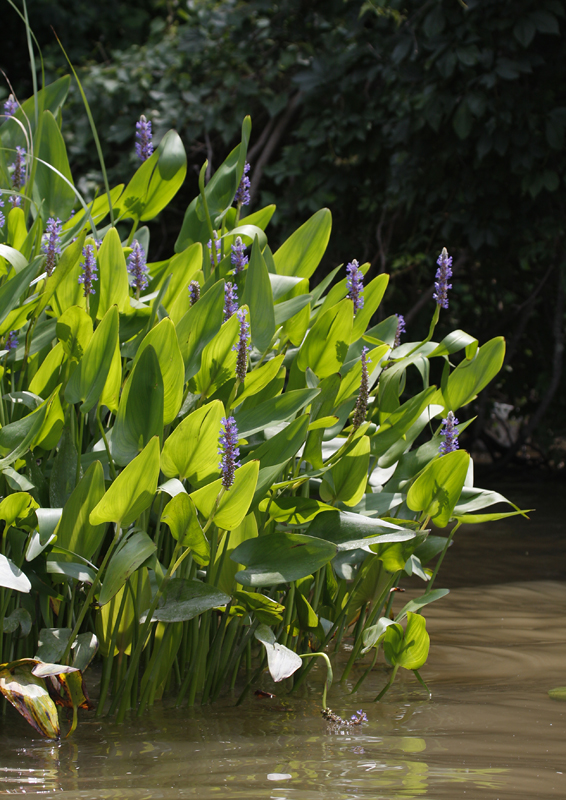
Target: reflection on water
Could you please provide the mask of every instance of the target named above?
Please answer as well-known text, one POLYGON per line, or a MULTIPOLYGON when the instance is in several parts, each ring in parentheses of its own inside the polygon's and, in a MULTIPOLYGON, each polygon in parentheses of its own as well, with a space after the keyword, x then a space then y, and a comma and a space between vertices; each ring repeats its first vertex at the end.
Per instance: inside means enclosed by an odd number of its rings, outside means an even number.
MULTIPOLYGON (((354 730, 332 732, 319 714, 323 671, 315 668, 310 686, 302 694, 285 696, 285 690, 266 679, 264 688, 279 695, 271 700, 252 697, 238 709, 230 697, 212 707, 189 709, 160 708, 120 727, 84 713, 73 739, 56 744, 33 738, 34 734, 11 708, 1 720, 0 793, 77 799, 143 798, 216 798, 229 793, 230 800, 351 800, 395 800, 399 798, 540 800, 566 795, 565 704, 553 701, 546 694, 548 688, 566 684, 566 584, 548 580, 528 581, 540 572, 532 558, 521 576, 516 559, 512 567, 516 583, 478 585, 481 581, 465 581, 442 601, 428 607, 426 615, 432 643, 428 665, 421 672, 434 694, 430 702, 409 672, 405 674, 378 706, 371 702, 385 682, 385 672, 376 670, 355 696, 348 695, 362 671, 353 672, 349 685, 333 687, 328 703, 344 718, 363 706, 370 721, 354 730)), ((539 526, 540 538, 531 548, 545 551, 545 533, 539 526)), ((400 605, 407 601, 407 594, 395 600, 400 605)), ((483 562, 492 564, 484 551, 483 562)))

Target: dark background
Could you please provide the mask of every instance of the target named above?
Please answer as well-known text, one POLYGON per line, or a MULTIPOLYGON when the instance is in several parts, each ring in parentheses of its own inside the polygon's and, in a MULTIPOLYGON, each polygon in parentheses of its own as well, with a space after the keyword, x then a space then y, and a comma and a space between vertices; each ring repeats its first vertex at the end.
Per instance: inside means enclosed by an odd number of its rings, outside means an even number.
MULTIPOLYGON (((238 140, 242 117, 250 113, 253 121, 251 148, 252 210, 274 201, 278 209, 268 232, 275 247, 313 212, 328 205, 334 217, 330 246, 316 277, 351 258, 371 262, 371 276, 386 270, 392 277, 381 314, 404 313, 410 340, 425 335, 433 308, 431 297, 436 257, 444 245, 454 257, 453 289, 435 339, 459 326, 483 341, 503 333, 509 346, 503 372, 462 416, 478 415, 470 440, 478 459, 499 469, 514 463, 561 471, 566 460, 566 405, 564 355, 566 52, 566 3, 561 0, 288 0, 216 0, 107 2, 28 0, 28 13, 44 56, 48 81, 67 71, 50 26, 54 27, 78 70, 94 114, 112 183, 127 180, 136 166, 133 143, 135 121, 142 112, 152 120, 157 141, 172 126, 181 133, 189 158, 188 180, 170 208, 152 224, 152 261, 170 256, 187 204, 197 192, 197 174, 206 157, 215 169, 238 140)), ((62 123, 75 180, 90 197, 102 184, 96 153, 78 93, 74 87, 62 123)), ((3 45, 0 62, 22 100, 32 92, 24 25, 7 0, 2 0, 3 45)))

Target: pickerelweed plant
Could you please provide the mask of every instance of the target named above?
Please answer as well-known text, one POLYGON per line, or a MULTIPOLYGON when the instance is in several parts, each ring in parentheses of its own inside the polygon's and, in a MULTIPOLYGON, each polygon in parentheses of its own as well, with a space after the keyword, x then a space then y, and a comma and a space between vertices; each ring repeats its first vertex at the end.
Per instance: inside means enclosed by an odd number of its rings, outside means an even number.
POLYGON ((148 221, 164 213, 186 177, 186 151, 176 131, 168 131, 153 151, 150 122, 142 116, 131 136, 142 162, 128 184, 111 187, 87 204, 73 181, 60 126, 70 79, 64 76, 15 108, 0 127, 0 190, 4 199, 17 191, 21 206, 5 204, 0 239, 1 430, 0 691, 47 737, 60 735, 54 698, 74 709, 90 706, 81 677, 96 653, 103 665, 97 715, 141 714, 167 691, 180 704, 208 703, 238 685, 241 699, 268 666, 273 678, 297 690, 320 655, 328 671, 323 706, 332 677, 330 658, 348 637, 352 648, 342 679, 356 673, 355 691, 382 653, 390 671, 381 697, 401 666, 419 675, 430 648, 423 607, 448 593, 432 585, 457 527, 525 512, 484 512, 504 497, 474 486, 471 455, 454 444, 470 423, 468 406, 501 369, 505 346, 500 337, 483 344, 459 329, 433 342, 440 311, 448 305, 449 256, 443 251, 430 333, 424 341, 400 341, 401 318, 395 315, 373 324, 388 283, 388 275, 369 276, 369 264, 337 266, 316 287, 309 282, 325 253, 331 230, 331 212, 322 208, 276 248, 265 233, 276 207, 264 207, 242 218, 249 187, 246 158, 252 123, 244 119, 241 141, 206 183, 207 163, 201 169, 198 194, 187 209, 173 254, 152 264, 148 221), (422 578, 424 592, 392 615, 394 591, 406 574, 422 578))

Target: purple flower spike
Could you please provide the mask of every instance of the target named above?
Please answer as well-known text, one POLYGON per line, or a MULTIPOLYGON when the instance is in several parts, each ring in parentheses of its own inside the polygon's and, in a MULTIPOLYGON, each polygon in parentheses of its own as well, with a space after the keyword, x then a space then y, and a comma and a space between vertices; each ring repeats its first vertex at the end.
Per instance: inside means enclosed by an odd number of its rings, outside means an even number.
POLYGON ((351 718, 351 723, 358 725, 364 722, 368 722, 367 714, 360 708, 351 718))
POLYGON ((236 423, 234 418, 231 416, 221 420, 223 427, 219 437, 219 445, 218 452, 222 457, 218 467, 222 470, 222 486, 228 491, 234 483, 235 475, 235 469, 240 466, 239 458, 240 452, 238 446, 238 433, 236 423))
POLYGON ((13 94, 10 94, 8 98, 4 103, 4 114, 6 117, 10 117, 14 115, 18 107, 18 103, 15 99, 13 94))
POLYGON ((240 273, 248 263, 248 256, 245 255, 245 246, 240 236, 237 236, 235 242, 231 247, 232 252, 231 257, 231 262, 233 266, 234 275, 240 273))
POLYGON ((147 120, 145 116, 141 115, 140 119, 136 124, 136 142, 135 147, 136 153, 141 160, 145 161, 150 158, 153 153, 152 132, 152 125, 151 121, 147 120))
POLYGON ((348 274, 346 284, 348 291, 348 298, 352 300, 354 305, 354 316, 364 305, 364 299, 363 295, 364 291, 363 282, 363 274, 359 268, 359 263, 355 258, 352 262, 348 263, 346 270, 348 274))
POLYGON ((237 289, 236 285, 229 282, 225 282, 225 292, 224 315, 223 321, 225 322, 233 316, 238 310, 238 302, 237 289))
POLYGON ((17 349, 19 342, 17 336, 17 332, 14 330, 10 331, 5 343, 5 350, 11 351, 17 349))
POLYGON ((78 282, 84 286, 84 296, 88 301, 88 296, 95 293, 95 290, 93 286, 93 281, 97 279, 97 268, 96 259, 94 253, 94 245, 87 245, 83 248, 82 253, 84 260, 80 265, 83 270, 83 274, 79 277, 78 282))
POLYGON ((241 181, 235 195, 234 201, 240 206, 247 206, 250 202, 250 187, 251 185, 249 177, 246 176, 250 170, 250 164, 246 161, 241 181))
POLYGON ((238 310, 237 314, 240 324, 239 339, 238 343, 233 346, 232 350, 237 352, 236 377, 240 382, 244 382, 247 370, 247 360, 248 354, 251 350, 250 337, 250 325, 246 318, 246 308, 238 310))
POLYGON ((26 162, 26 151, 23 147, 17 146, 16 149, 16 159, 11 165, 13 170, 12 175, 12 184, 14 190, 19 191, 25 182, 26 162))
POLYGON ((362 367, 360 387, 358 397, 356 403, 354 416, 352 424, 355 430, 359 428, 361 424, 365 421, 368 403, 369 391, 369 378, 367 364, 367 354, 369 351, 369 347, 362 347, 361 362, 362 367))
POLYGON ((449 305, 447 294, 448 290, 453 286, 447 282, 452 277, 453 273, 451 268, 452 264, 452 257, 448 256, 447 249, 444 247, 437 261, 439 268, 436 273, 435 290, 433 297, 436 301, 437 305, 443 308, 447 309, 449 305))
POLYGON ((193 306, 200 298, 200 284, 194 280, 190 282, 188 289, 189 293, 190 305, 193 306))
MULTIPOLYGON (((0 227, 3 227, 5 223, 5 217, 2 211, 0 210, 0 223, 0 227)), ((4 206, 4 203, 1 197, 0 198, 0 208, 1 210, 4 206)))
POLYGON ((403 315, 397 314, 396 315, 398 319, 397 329, 393 346, 394 349, 399 346, 402 332, 403 334, 406 330, 405 325, 405 321, 403 315))
POLYGON ((135 239, 132 244, 132 251, 127 260, 127 267, 130 277, 129 282, 131 287, 135 288, 138 293, 142 290, 146 289, 150 278, 146 261, 146 255, 144 249, 135 239))
POLYGON ((444 436, 444 440, 439 447, 439 452, 442 456, 459 449, 458 435, 459 433, 457 426, 459 423, 457 418, 455 418, 454 413, 450 410, 448 413, 446 418, 442 420, 443 423, 441 431, 441 436, 444 436))
POLYGON ((48 276, 51 276, 56 266, 57 260, 57 256, 61 254, 60 238, 62 230, 62 224, 60 219, 50 217, 47 222, 46 230, 43 236, 42 249, 46 255, 45 264, 45 268, 48 276))
POLYGON ((21 197, 12 195, 7 199, 10 203, 12 208, 19 207, 21 207, 21 197))
POLYGON ((216 256, 213 255, 212 248, 212 240, 208 240, 207 246, 209 251, 210 261, 213 268, 220 261, 221 255, 221 243, 218 237, 217 231, 214 231, 215 247, 216 256))

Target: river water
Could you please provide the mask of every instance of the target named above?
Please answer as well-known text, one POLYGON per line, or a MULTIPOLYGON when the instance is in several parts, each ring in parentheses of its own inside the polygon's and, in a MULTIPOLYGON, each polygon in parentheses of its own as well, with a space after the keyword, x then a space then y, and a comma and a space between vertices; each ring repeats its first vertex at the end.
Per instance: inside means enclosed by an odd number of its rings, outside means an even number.
MULTIPOLYGON (((110 798, 198 798, 204 800, 229 795, 230 800, 335 800, 417 798, 450 798, 535 800, 566 796, 566 704, 548 698, 547 689, 566 684, 566 538, 562 520, 563 484, 541 487, 510 487, 506 492, 524 506, 540 508, 530 522, 514 519, 461 531, 447 556, 436 586, 451 588, 451 594, 424 610, 431 639, 431 654, 422 674, 433 694, 430 700, 411 674, 405 672, 380 704, 371 702, 386 681, 383 668, 376 669, 355 696, 348 693, 362 671, 352 672, 351 683, 333 686, 328 703, 345 719, 361 707, 368 714, 368 723, 348 731, 333 731, 320 716, 321 667, 313 670, 310 684, 295 696, 265 679, 262 686, 278 695, 268 700, 251 695, 240 708, 230 696, 213 706, 177 709, 158 706, 140 719, 118 726, 84 711, 74 737, 59 744, 40 740, 15 711, 0 719, 0 794, 103 800, 110 798)), ((410 590, 396 599, 400 607, 414 592, 410 590)))

